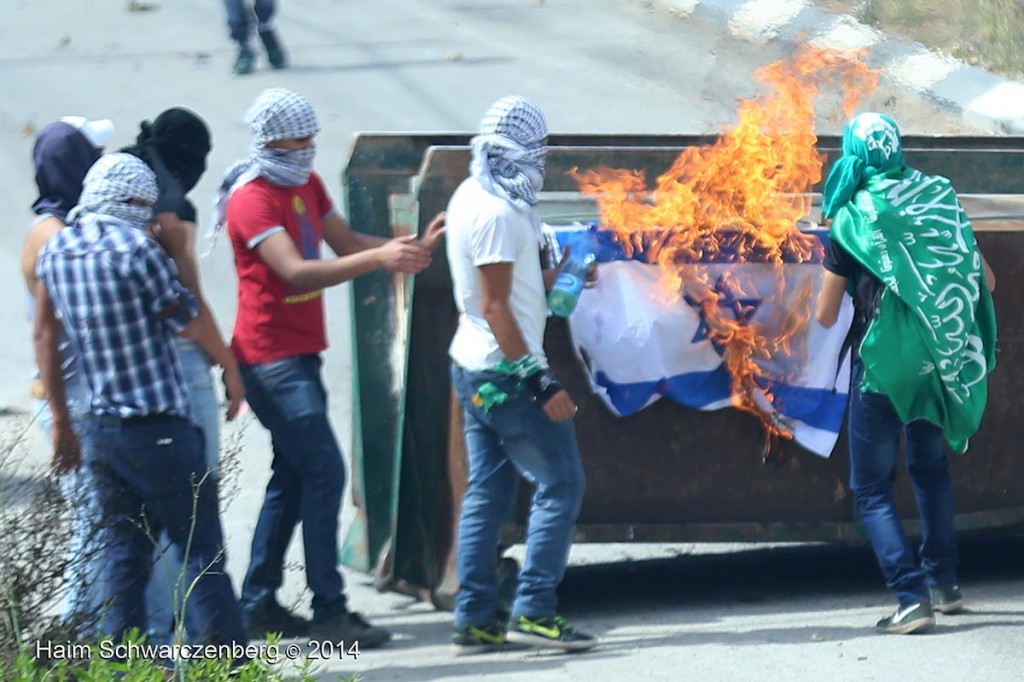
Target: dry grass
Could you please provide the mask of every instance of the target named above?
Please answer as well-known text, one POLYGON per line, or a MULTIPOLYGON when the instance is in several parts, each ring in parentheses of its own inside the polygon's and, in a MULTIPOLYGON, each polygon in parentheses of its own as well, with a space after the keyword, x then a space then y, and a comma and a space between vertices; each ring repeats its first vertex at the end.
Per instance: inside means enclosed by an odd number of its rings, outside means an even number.
POLYGON ((1018 0, 824 0, 820 5, 832 12, 852 15, 864 23, 893 36, 899 36, 989 70, 1014 78, 1024 78, 1024 4, 1018 0))

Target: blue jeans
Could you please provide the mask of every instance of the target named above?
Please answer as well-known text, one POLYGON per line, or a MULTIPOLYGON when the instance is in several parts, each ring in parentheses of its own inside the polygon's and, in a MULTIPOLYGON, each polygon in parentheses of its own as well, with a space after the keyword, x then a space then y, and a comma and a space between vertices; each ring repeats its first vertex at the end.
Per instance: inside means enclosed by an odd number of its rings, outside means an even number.
MULTIPOLYGON (((105 562, 102 517, 89 468, 83 466, 79 470, 63 475, 60 480, 60 489, 71 510, 71 536, 68 550, 65 574, 66 593, 62 610, 63 619, 74 627, 78 637, 87 638, 98 634, 104 599, 103 572, 105 562)), ((78 371, 64 378, 65 401, 74 431, 80 443, 83 461, 89 457, 89 446, 87 429, 90 398, 89 389, 82 374, 78 371)), ((33 405, 37 420, 47 437, 51 438, 52 414, 46 401, 36 400, 33 405)))
MULTIPOLYGON (((176 343, 189 395, 189 416, 194 425, 201 431, 204 448, 204 458, 213 478, 217 475, 219 461, 219 442, 220 414, 208 356, 195 341, 178 338, 176 343)), ((175 619, 188 612, 183 598, 188 586, 184 581, 183 566, 168 536, 164 532, 155 551, 153 571, 146 593, 150 641, 161 643, 171 641, 175 626, 175 619)))
POLYGON ((586 485, 572 421, 553 423, 528 393, 520 390, 513 378, 489 372, 472 372, 452 364, 452 383, 463 410, 463 422, 469 473, 459 522, 457 567, 460 588, 455 609, 455 628, 489 625, 496 620, 497 585, 497 551, 502 523, 514 500, 520 475, 535 486, 527 527, 525 560, 521 571, 512 616, 536 617, 554 615, 557 607, 556 590, 565 573, 575 524, 586 485), (471 401, 482 384, 491 382, 511 396, 506 402, 485 412, 471 401))
POLYGON ((251 409, 271 435, 273 452, 272 473, 253 537, 250 564, 242 589, 242 607, 254 613, 271 603, 282 582, 285 555, 297 523, 302 522, 307 584, 313 594, 314 621, 328 619, 346 610, 343 579, 337 565, 338 551, 339 514, 345 481, 345 471, 341 452, 328 419, 327 396, 321 378, 321 359, 317 354, 291 357, 260 365, 241 365, 241 372, 251 409))
POLYGON ((888 398, 880 394, 860 391, 864 365, 858 362, 854 366, 850 392, 849 427, 851 485, 860 515, 889 588, 894 591, 902 607, 929 599, 929 585, 950 586, 957 584, 956 566, 957 552, 951 484, 942 428, 921 419, 905 425, 901 422, 888 398), (922 538, 918 561, 896 513, 892 494, 901 431, 905 434, 906 466, 915 493, 921 520, 922 538))
POLYGON ((108 608, 104 621, 104 632, 119 640, 130 627, 145 631, 147 623, 145 593, 151 570, 154 544, 165 529, 186 568, 186 580, 191 590, 188 607, 196 629, 195 642, 247 643, 237 600, 225 568, 225 553, 215 481, 205 477, 207 468, 199 432, 189 419, 168 415, 155 415, 138 419, 123 420, 116 417, 93 415, 89 427, 92 457, 89 462, 108 529, 106 580, 108 608))
POLYGON ((251 4, 246 0, 224 0, 224 5, 227 12, 227 19, 231 39, 242 46, 247 45, 252 34, 253 28, 253 15, 258 23, 258 30, 265 30, 271 28, 271 24, 275 10, 275 0, 256 0, 251 4))

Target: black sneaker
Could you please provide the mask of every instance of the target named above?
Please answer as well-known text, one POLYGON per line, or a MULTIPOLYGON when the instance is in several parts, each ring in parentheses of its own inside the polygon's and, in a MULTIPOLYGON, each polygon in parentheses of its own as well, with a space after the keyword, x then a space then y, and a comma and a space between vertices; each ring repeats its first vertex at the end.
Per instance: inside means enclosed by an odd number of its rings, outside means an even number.
POLYGON ((507 638, 509 642, 572 651, 578 651, 592 648, 597 644, 597 640, 591 635, 578 631, 563 618, 558 615, 536 618, 521 616, 514 619, 510 626, 507 638))
POLYGON ((917 632, 924 632, 932 629, 935 625, 934 613, 930 602, 922 601, 905 607, 901 607, 888 617, 881 620, 876 624, 876 630, 882 633, 891 634, 909 634, 917 632))
POLYGON ((452 642, 457 656, 476 654, 500 650, 509 648, 510 644, 507 638, 506 627, 503 622, 496 622, 490 625, 482 627, 472 626, 454 630, 452 637, 452 642))
POLYGON ((268 604, 259 606, 249 609, 243 609, 243 621, 248 637, 255 639, 263 639, 267 633, 279 633, 282 638, 291 638, 300 637, 310 633, 310 622, 292 613, 275 601, 268 604))
POLYGON ((287 65, 287 59, 286 54, 273 30, 259 31, 259 36, 266 50, 269 62, 274 69, 284 69, 287 65))
POLYGON ((951 614, 959 612, 963 609, 964 601, 962 594, 958 586, 955 585, 951 586, 933 586, 930 588, 932 605, 934 610, 944 614, 951 614))
POLYGON ((255 65, 255 58, 252 51, 244 47, 240 49, 233 66, 232 72, 236 75, 247 75, 253 72, 255 65))
POLYGON ((382 628, 372 626, 358 613, 345 611, 323 620, 314 620, 311 629, 311 638, 319 640, 328 640, 336 643, 345 642, 346 648, 358 643, 359 648, 375 648, 385 644, 391 640, 390 632, 382 628))

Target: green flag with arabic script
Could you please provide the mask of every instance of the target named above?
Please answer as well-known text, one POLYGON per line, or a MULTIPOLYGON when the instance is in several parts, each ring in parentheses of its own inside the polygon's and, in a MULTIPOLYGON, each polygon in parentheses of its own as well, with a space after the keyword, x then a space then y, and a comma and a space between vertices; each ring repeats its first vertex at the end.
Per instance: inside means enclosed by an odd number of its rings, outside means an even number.
POLYGON ((852 198, 836 211, 829 235, 886 286, 876 316, 865 333, 859 352, 865 369, 862 390, 887 395, 904 423, 922 418, 942 427, 953 450, 964 452, 968 440, 977 430, 987 402, 987 378, 995 365, 996 318, 972 228, 948 178, 924 174, 912 168, 897 168, 870 176, 852 198))

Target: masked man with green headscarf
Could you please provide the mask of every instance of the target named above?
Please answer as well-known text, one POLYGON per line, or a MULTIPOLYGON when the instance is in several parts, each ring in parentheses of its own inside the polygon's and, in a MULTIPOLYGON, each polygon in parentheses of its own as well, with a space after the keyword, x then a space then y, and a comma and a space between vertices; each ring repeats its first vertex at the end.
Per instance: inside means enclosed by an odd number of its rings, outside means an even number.
POLYGON ((849 334, 854 359, 850 390, 849 423, 851 489, 885 579, 900 601, 898 610, 876 624, 879 632, 901 634, 927 630, 935 626, 934 610, 951 614, 964 606, 956 575, 957 554, 952 496, 945 442, 961 453, 979 425, 987 399, 987 377, 995 365, 996 324, 991 295, 995 280, 977 247, 971 225, 948 178, 920 173, 904 163, 900 130, 894 120, 882 114, 864 112, 846 123, 841 151, 826 181, 823 210, 831 225, 824 266, 826 271, 817 307, 817 320, 827 328, 835 324, 844 292, 852 293, 856 315, 849 334), (907 467, 917 498, 923 538, 918 562, 897 516, 892 495, 901 430, 905 435, 907 467))

